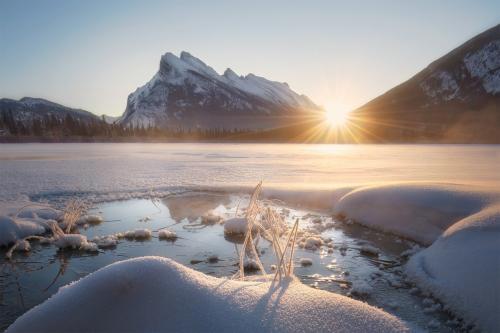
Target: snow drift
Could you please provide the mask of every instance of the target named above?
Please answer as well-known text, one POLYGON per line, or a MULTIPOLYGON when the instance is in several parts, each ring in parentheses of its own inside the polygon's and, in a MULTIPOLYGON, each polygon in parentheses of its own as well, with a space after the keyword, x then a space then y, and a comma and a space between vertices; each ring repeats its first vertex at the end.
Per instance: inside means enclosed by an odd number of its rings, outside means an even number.
POLYGON ((264 280, 238 281, 214 278, 180 265, 169 259, 157 257, 142 257, 112 264, 68 286, 61 288, 56 295, 26 313, 7 329, 8 333, 34 331, 40 332, 69 331, 114 331, 141 332, 148 331, 207 332, 262 332, 269 331, 292 332, 399 332, 410 331, 406 325, 391 315, 358 301, 339 295, 307 287, 294 279, 276 285, 264 280))
POLYGON ((21 199, 13 201, 0 201, 0 247, 12 245, 17 241, 30 236, 42 235, 50 230, 50 223, 54 222, 62 216, 62 212, 42 205, 38 205, 22 197, 21 199))
POLYGON ((38 235, 44 234, 48 229, 40 221, 31 219, 14 219, 8 216, 0 216, 0 246, 6 246, 24 238, 29 236, 38 235))
POLYGON ((334 207, 334 214, 344 216, 366 226, 412 239, 423 244, 430 245, 450 226, 461 219, 477 212, 495 201, 500 202, 500 194, 489 191, 473 189, 455 185, 427 184, 409 183, 375 186, 361 187, 350 192, 343 196, 334 207))
MULTIPOLYGON (((406 267, 406 273, 421 288, 443 301, 449 309, 470 324, 474 324, 482 330, 488 332, 498 331, 500 320, 498 316, 500 312, 500 192, 493 188, 465 186, 445 184, 411 183, 359 187, 352 190, 340 189, 315 193, 318 207, 330 207, 332 213, 350 222, 354 221, 368 227, 392 233, 431 246, 412 256, 406 267)), ((297 192, 281 193, 274 191, 274 196, 280 198, 293 198, 296 203, 303 196, 308 203, 309 192, 297 192)))
POLYGON ((430 291, 444 302, 458 314, 468 322, 474 324, 486 332, 497 332, 500 327, 500 267, 500 205, 496 205, 469 216, 456 223, 446 230, 441 237, 428 248, 418 253, 411 258, 406 267, 407 274, 426 290, 430 291))

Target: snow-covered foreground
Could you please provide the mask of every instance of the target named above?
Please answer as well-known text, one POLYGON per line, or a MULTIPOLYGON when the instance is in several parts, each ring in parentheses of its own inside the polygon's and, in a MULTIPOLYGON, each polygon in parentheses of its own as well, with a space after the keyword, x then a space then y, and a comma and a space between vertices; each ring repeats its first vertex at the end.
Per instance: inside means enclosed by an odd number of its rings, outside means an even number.
POLYGON ((44 332, 97 331, 158 332, 162 331, 185 332, 265 332, 269 331, 290 332, 398 332, 409 331, 408 327, 398 319, 380 310, 346 297, 308 287, 294 279, 278 283, 269 282, 267 277, 249 281, 236 281, 211 277, 183 266, 169 259, 158 257, 142 257, 112 264, 60 290, 55 296, 24 314, 6 332, 44 332))

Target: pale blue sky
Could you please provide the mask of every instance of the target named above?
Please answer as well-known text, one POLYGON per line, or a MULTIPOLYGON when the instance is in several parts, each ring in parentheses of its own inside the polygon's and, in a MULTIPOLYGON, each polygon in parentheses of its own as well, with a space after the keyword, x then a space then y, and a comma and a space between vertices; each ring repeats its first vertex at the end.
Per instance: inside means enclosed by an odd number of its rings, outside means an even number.
POLYGON ((429 63, 480 32, 500 22, 500 1, 269 1, 154 1, 0 0, 0 97, 19 98, 25 96, 42 97, 70 106, 83 108, 98 114, 119 115, 124 111, 128 94, 149 80, 157 70, 161 54, 170 51, 176 54, 185 49, 222 73, 229 66, 239 74, 253 73, 275 80, 288 82, 293 89, 310 97, 320 105, 354 108, 407 79, 429 63))

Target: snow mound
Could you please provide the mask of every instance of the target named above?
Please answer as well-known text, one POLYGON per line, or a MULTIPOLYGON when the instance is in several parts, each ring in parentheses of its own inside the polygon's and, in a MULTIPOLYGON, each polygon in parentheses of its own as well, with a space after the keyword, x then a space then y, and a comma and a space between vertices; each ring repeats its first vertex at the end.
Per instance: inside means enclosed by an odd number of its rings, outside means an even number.
POLYGON ((500 266, 500 205, 494 205, 461 220, 446 230, 441 237, 428 248, 419 252, 412 257, 406 266, 406 272, 421 288, 430 292, 445 303, 456 313, 470 323, 477 325, 484 332, 497 332, 500 327, 500 266))
POLYGON ((213 225, 221 222, 224 219, 220 216, 212 213, 210 213, 203 215, 201 218, 201 222, 202 224, 213 225))
POLYGON ((97 244, 98 248, 104 249, 115 248, 118 242, 118 238, 114 235, 110 235, 108 236, 98 236, 93 238, 92 241, 93 243, 97 244))
POLYGON ((247 230, 248 226, 248 222, 246 218, 242 217, 243 218, 232 218, 225 221, 224 226, 224 233, 227 234, 245 234, 247 230))
POLYGON ((150 230, 148 229, 134 229, 136 230, 125 231, 127 232, 116 234, 117 238, 123 238, 135 240, 145 240, 151 238, 152 234, 150 230))
POLYGON ((0 246, 7 246, 16 242, 17 241, 29 236, 44 234, 48 229, 44 219, 36 218, 29 219, 27 218, 14 218, 7 216, 0 216, 0 246))
POLYGON ((344 216, 366 226, 393 233, 429 245, 441 235, 449 226, 463 218, 479 211, 494 201, 495 197, 498 201, 498 195, 485 192, 467 190, 458 186, 450 186, 431 184, 397 184, 391 185, 362 187, 352 191, 341 198, 334 208, 334 213, 338 216, 344 216))
POLYGON ((163 229, 159 231, 158 235, 160 240, 168 240, 172 241, 177 239, 178 237, 176 233, 167 229, 163 229))
POLYGON ((19 212, 18 217, 32 219, 37 217, 41 219, 48 220, 59 220, 63 217, 63 212, 52 208, 46 207, 34 206, 26 207, 19 212))
POLYGON ((101 216, 97 215, 87 215, 80 217, 77 221, 77 223, 78 225, 91 224, 93 225, 102 223, 103 222, 103 218, 101 216))
POLYGON ((299 243, 299 246, 304 248, 307 249, 315 251, 316 250, 320 248, 323 244, 323 239, 320 237, 315 236, 311 236, 309 237, 305 237, 304 240, 299 243))
POLYGON ((58 237, 53 243, 60 249, 75 249, 92 252, 96 252, 98 249, 98 244, 88 241, 86 236, 78 234, 65 234, 58 237))
POLYGON ((190 269, 169 259, 157 257, 142 257, 115 263, 97 271, 74 283, 60 289, 57 294, 20 317, 8 328, 6 332, 66 332, 73 331, 120 332, 158 332, 162 331, 181 332, 344 332, 404 332, 409 330, 405 324, 391 315, 361 302, 339 295, 307 287, 294 278, 276 285, 264 280, 238 281, 215 278, 190 269))

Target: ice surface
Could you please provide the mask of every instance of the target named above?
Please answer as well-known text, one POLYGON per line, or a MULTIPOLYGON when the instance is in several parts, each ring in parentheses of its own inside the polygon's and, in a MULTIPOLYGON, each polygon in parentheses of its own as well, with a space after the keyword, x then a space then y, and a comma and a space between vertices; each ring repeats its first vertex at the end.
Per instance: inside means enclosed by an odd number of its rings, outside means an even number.
POLYGON ((265 182, 264 195, 277 196, 290 203, 310 207, 331 208, 336 201, 355 187, 376 183, 418 181, 452 183, 500 187, 500 179, 497 166, 500 146, 418 145, 329 145, 230 144, 97 144, 28 144, 18 145, 2 144, 0 153, 0 199, 9 200, 23 194, 37 198, 72 198, 82 196, 93 202, 118 200, 149 196, 153 194, 164 195, 191 187, 211 189, 227 189, 235 192, 252 189, 261 178, 265 182))
POLYGON ((405 324, 391 315, 361 302, 339 295, 307 287, 295 279, 275 285, 261 278, 254 281, 237 281, 215 278, 190 269, 169 259, 157 257, 142 257, 112 264, 91 274, 77 282, 60 289, 56 295, 27 312, 8 328, 6 332, 68 332, 76 329, 80 331, 149 332, 169 331, 178 332, 265 332, 269 331, 290 332, 403 332, 410 330, 405 324))
POLYGON ((367 282, 363 280, 356 280, 358 281, 354 281, 350 292, 355 295, 362 296, 366 296, 373 292, 373 287, 367 282))

